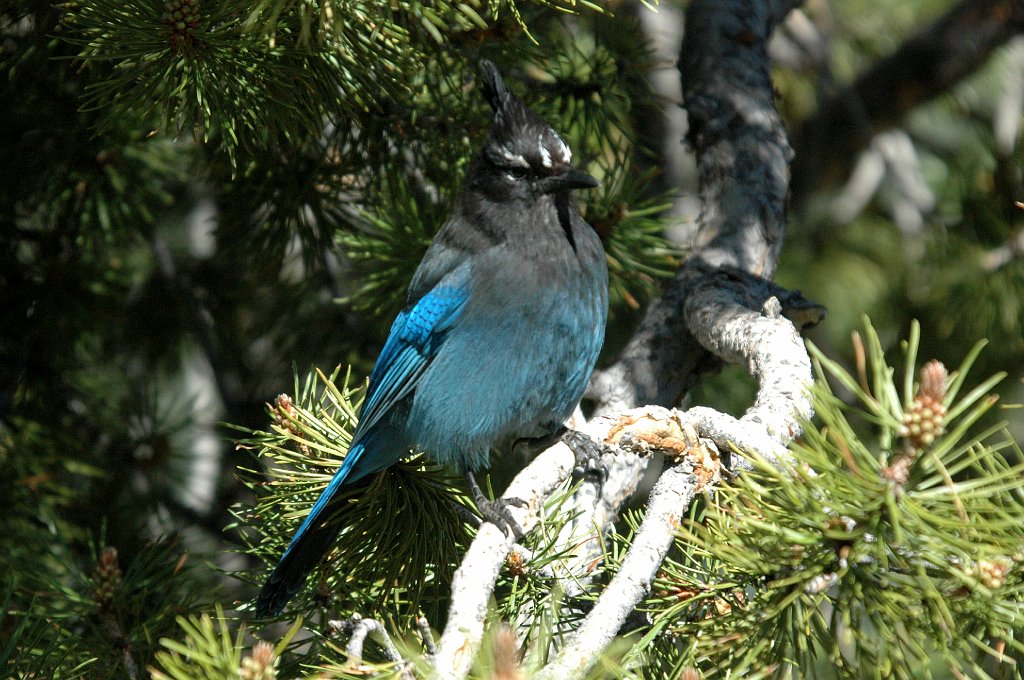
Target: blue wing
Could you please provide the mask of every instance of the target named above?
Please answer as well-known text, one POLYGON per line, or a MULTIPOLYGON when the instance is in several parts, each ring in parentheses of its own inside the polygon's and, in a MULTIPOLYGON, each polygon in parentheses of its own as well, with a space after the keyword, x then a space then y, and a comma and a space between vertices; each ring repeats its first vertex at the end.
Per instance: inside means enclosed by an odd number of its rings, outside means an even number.
POLYGON ((469 266, 462 266, 449 274, 411 307, 400 313, 393 324, 388 338, 371 375, 354 440, 359 441, 392 406, 410 393, 442 344, 452 325, 464 308, 469 296, 469 266))

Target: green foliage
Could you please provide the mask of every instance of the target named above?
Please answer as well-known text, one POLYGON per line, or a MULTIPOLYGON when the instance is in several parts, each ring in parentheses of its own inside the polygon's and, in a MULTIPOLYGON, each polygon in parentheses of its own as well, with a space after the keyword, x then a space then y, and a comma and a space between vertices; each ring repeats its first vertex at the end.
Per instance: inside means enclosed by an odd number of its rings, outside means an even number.
POLYGON ((156 652, 159 637, 173 632, 175 617, 200 605, 197 595, 203 589, 178 541, 168 539, 149 544, 138 552, 125 567, 114 548, 94 549, 87 555, 69 555, 60 572, 41 569, 24 575, 4 590, 3 649, 0 653, 0 669, 4 677, 107 678, 138 677, 138 668, 156 652))
POLYGON ((412 56, 398 47, 406 32, 393 24, 374 26, 377 19, 371 8, 347 12, 343 21, 325 22, 314 30, 296 4, 273 14, 273 32, 269 35, 251 29, 250 22, 260 16, 246 15, 230 2, 201 3, 196 0, 138 0, 128 3, 108 2, 68 3, 65 18, 65 39, 81 47, 80 59, 110 64, 90 85, 85 106, 106 112, 103 125, 120 125, 124 119, 135 119, 176 136, 184 132, 203 142, 214 141, 236 165, 236 153, 297 143, 318 135, 329 112, 350 116, 372 107, 372 102, 400 85, 390 74, 401 71, 398 62, 412 56))
POLYGON ((17 167, 0 170, 5 181, 0 182, 0 205, 4 206, 4 220, 21 231, 29 262, 42 264, 51 256, 57 234, 81 249, 86 260, 95 254, 98 246, 153 227, 158 215, 173 202, 172 188, 184 181, 189 152, 165 139, 148 138, 145 131, 123 123, 110 129, 106 135, 95 137, 96 112, 77 110, 86 75, 73 69, 63 43, 42 36, 55 27, 43 23, 39 35, 18 35, 17 49, 0 64, 0 81, 6 104, 1 115, 7 152, 20 161, 17 167))
POLYGON ((361 285, 346 301, 362 313, 392 316, 405 304, 405 291, 412 274, 426 251, 434 235, 447 217, 458 179, 448 172, 450 181, 436 183, 438 198, 423 200, 423 187, 416 187, 403 166, 400 176, 394 176, 394 171, 384 170, 380 179, 380 188, 373 191, 379 198, 401 196, 406 200, 382 200, 376 210, 364 212, 359 226, 351 230, 338 231, 336 241, 339 247, 352 261, 355 268, 360 274, 361 285))
POLYGON ((155 653, 157 667, 150 669, 154 680, 190 680, 194 678, 203 678, 207 680, 274 680, 280 655, 302 626, 301 616, 275 647, 265 643, 257 643, 250 654, 243 657, 246 628, 243 623, 232 637, 230 630, 230 623, 219 604, 215 610, 216 620, 206 612, 198 616, 178 617, 177 622, 185 636, 184 642, 165 638, 160 641, 165 649, 155 653))
POLYGON ((968 677, 1003 677, 1024 650, 1015 632, 1022 611, 1024 542, 1024 455, 1001 426, 978 427, 979 418, 996 402, 988 392, 1003 376, 996 375, 967 391, 965 378, 981 347, 973 349, 943 387, 941 434, 925 447, 905 428, 929 389, 914 381, 919 338, 916 327, 905 347, 902 377, 887 364, 877 333, 868 324, 863 366, 853 375, 815 350, 818 379, 813 391, 819 425, 810 425, 791 449, 793 460, 782 470, 755 459, 757 470, 721 487, 701 522, 691 522, 681 533, 678 556, 664 565, 650 604, 655 621, 645 646, 662 656, 668 653, 684 664, 702 664, 710 678, 728 671, 752 676, 792 677, 817 667, 824 676, 930 677, 933 662, 968 677), (835 396, 834 388, 849 392, 855 401, 849 405, 835 396))
MULTIPOLYGON (((981 357, 980 370, 990 372, 1020 365, 1024 359, 1024 318, 1019 309, 1024 291, 1024 262, 1016 245, 1024 222, 1024 211, 1016 204, 1024 195, 1024 146, 1018 133, 1009 146, 997 142, 994 122, 999 107, 1011 117, 1016 115, 1006 96, 1019 72, 1019 59, 1011 48, 997 51, 983 69, 945 94, 915 109, 899 127, 908 134, 925 188, 934 196, 934 206, 921 210, 919 225, 901 224, 892 200, 894 175, 887 169, 874 199, 851 223, 838 224, 829 209, 837 191, 822 191, 803 214, 794 214, 779 270, 780 284, 814 292, 813 297, 829 309, 830 320, 811 336, 834 359, 849 348, 846 339, 867 309, 882 331, 883 342, 889 350, 914 319, 922 323, 924 350, 943 361, 954 361, 956 349, 971 345, 983 336, 990 341, 990 350, 981 357)), ((890 15, 862 11, 866 4, 858 1, 837 7, 843 45, 837 45, 831 64, 840 83, 848 82, 879 54, 891 53, 896 44, 945 9, 947 3, 917 0, 894 7, 890 15)), ((797 120, 812 113, 793 112, 797 120)))
POLYGON ((492 624, 496 634, 502 621, 512 624, 522 622, 525 628, 519 632, 535 642, 532 656, 526 661, 538 667, 546 660, 546 652, 563 641, 582 617, 582 612, 566 600, 564 563, 573 557, 573 548, 559 547, 560 536, 574 517, 563 507, 575 491, 575 486, 566 483, 546 500, 539 525, 523 539, 508 560, 507 567, 499 576, 494 593, 496 604, 492 624))
POLYGON ((638 310, 657 292, 662 281, 674 272, 681 259, 681 249, 666 242, 662 234, 663 225, 657 216, 665 211, 669 205, 665 196, 644 198, 644 188, 652 178, 653 171, 640 173, 619 162, 604 172, 603 185, 587 205, 586 219, 604 236, 609 270, 609 287, 610 301, 613 306, 627 305, 638 310))
POLYGON ((5 640, 3 648, 0 652, 0 670, 8 677, 36 677, 83 678, 90 677, 91 666, 97 661, 78 648, 70 631, 59 629, 55 631, 52 623, 45 618, 25 615, 10 615, 17 610, 12 607, 16 589, 12 585, 4 589, 2 607, 5 617, 4 624, 0 628, 5 640))

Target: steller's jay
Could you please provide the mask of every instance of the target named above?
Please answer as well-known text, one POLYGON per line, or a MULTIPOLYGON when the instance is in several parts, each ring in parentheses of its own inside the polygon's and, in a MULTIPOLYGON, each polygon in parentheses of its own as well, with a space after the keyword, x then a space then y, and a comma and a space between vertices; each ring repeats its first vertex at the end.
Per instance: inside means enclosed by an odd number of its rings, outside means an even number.
POLYGON ((451 215, 430 245, 411 282, 403 311, 396 317, 372 375, 347 457, 303 522, 258 596, 256 611, 259 616, 278 614, 331 546, 340 528, 331 521, 332 501, 346 485, 387 468, 414 450, 428 451, 438 463, 455 466, 466 473, 481 513, 495 524, 516 527, 499 501, 486 502, 471 473, 487 466, 491 453, 508 453, 520 442, 550 443, 564 431, 563 424, 580 400, 602 346, 607 313, 608 273, 600 238, 578 213, 569 190, 598 186, 597 179, 571 166, 571 152, 559 135, 507 88, 493 63, 482 61, 483 91, 494 112, 492 131, 484 147, 469 166, 451 215))

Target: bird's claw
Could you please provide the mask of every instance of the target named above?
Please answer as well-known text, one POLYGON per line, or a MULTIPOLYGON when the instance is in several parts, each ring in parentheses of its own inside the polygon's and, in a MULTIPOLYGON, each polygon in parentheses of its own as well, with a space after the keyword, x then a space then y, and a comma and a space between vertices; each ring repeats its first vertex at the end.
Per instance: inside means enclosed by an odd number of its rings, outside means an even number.
POLYGON ((525 508, 529 505, 525 500, 515 497, 490 500, 483 493, 471 472, 467 472, 466 477, 469 483, 471 494, 483 520, 487 521, 493 524, 504 533, 511 533, 518 542, 525 536, 525 532, 509 511, 510 506, 525 508))
POLYGON ((603 450, 600 445, 587 435, 579 431, 568 429, 562 435, 562 441, 573 451, 576 465, 573 471, 575 477, 586 479, 593 482, 599 487, 607 481, 609 474, 608 468, 602 460, 603 450))
POLYGON ((573 474, 574 478, 590 481, 600 487, 606 482, 609 476, 609 471, 607 466, 600 459, 587 459, 573 468, 573 474))
POLYGON ((493 524, 506 534, 510 532, 518 542, 525 536, 525 532, 509 511, 509 506, 524 507, 528 505, 522 498, 500 498, 493 500, 482 498, 474 499, 483 519, 493 524))

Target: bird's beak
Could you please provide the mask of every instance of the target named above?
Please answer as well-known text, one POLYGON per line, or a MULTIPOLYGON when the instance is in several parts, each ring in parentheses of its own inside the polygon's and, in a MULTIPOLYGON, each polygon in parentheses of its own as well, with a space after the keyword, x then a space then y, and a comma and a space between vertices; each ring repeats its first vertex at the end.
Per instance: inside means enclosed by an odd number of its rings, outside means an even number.
POLYGON ((599 186, 600 182, 595 178, 587 173, 575 168, 570 167, 566 172, 543 179, 543 191, 546 193, 553 193, 557 191, 564 191, 574 189, 580 189, 593 188, 599 186))

